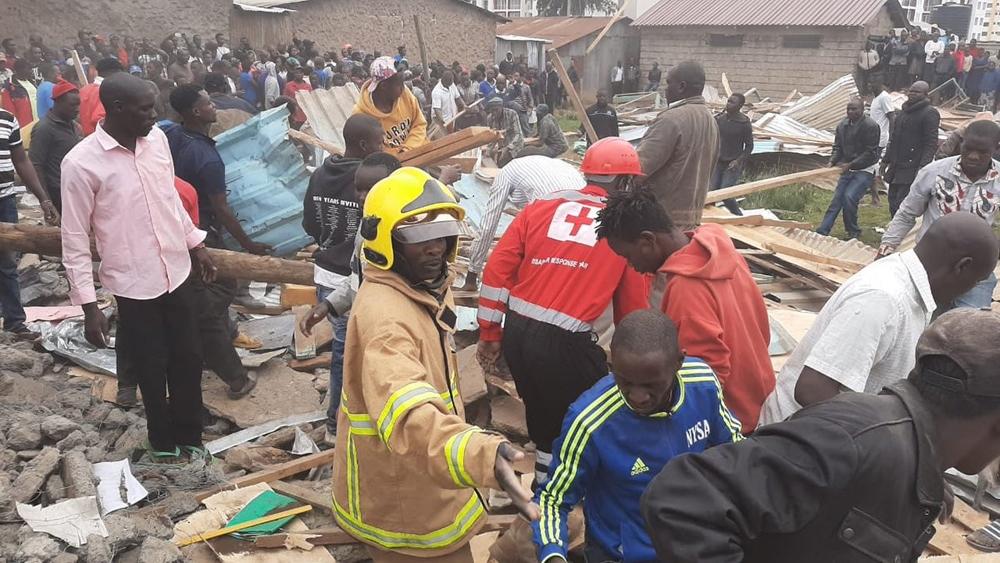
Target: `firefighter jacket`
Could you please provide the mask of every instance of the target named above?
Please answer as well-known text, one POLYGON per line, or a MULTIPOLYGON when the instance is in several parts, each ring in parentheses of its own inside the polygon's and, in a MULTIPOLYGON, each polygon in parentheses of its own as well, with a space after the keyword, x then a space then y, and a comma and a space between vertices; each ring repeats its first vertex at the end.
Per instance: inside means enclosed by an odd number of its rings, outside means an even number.
POLYGON ((413 286, 396 272, 365 268, 365 280, 357 294, 347 330, 342 401, 338 419, 333 494, 335 516, 340 527, 359 540, 376 547, 416 556, 429 557, 451 553, 466 544, 485 523, 486 509, 477 487, 500 488, 494 474, 495 457, 503 438, 467 424, 457 384, 457 364, 453 349, 454 303, 450 288, 452 276, 445 283, 443 297, 413 286))

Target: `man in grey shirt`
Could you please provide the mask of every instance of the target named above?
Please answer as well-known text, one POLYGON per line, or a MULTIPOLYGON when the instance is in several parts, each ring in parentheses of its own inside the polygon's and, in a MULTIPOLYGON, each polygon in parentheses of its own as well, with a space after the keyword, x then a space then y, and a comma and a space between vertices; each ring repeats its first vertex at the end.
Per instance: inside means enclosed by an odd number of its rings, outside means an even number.
MULTIPOLYGON (((913 183, 909 195, 905 198, 883 236, 879 250, 879 256, 886 256, 896 249, 915 224, 917 217, 922 217, 918 241, 926 234, 933 224, 947 214, 960 211, 971 213, 990 226, 995 223, 1000 205, 1000 170, 991 157, 1000 144, 1000 126, 990 120, 972 122, 967 128, 960 155, 935 161, 921 169, 913 183)), ((940 305, 948 308, 957 307, 989 308, 997 279, 992 272, 968 292, 940 305)))

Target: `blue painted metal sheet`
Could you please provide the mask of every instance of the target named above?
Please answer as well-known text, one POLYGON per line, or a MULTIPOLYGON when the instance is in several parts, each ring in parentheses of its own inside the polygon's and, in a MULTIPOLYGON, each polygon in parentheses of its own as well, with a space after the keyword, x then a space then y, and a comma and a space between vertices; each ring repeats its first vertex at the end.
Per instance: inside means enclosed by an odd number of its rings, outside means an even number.
MULTIPOLYGON (((303 201, 310 175, 297 149, 287 137, 289 113, 284 106, 261 113, 241 125, 216 136, 217 148, 226 166, 226 180, 229 204, 249 236, 255 241, 271 245, 276 256, 286 256, 294 253, 313 242, 301 226, 303 201)), ((228 248, 239 249, 236 241, 227 233, 224 240, 228 248)))

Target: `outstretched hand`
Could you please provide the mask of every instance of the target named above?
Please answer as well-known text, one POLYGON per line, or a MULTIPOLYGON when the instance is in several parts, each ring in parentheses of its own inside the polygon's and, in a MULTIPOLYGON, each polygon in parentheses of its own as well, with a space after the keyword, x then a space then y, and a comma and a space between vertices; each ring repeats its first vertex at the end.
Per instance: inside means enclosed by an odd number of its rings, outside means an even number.
POLYGON ((512 462, 524 460, 524 453, 517 450, 505 441, 498 448, 495 464, 495 476, 501 487, 511 499, 513 504, 520 514, 530 521, 537 521, 540 516, 540 507, 532 501, 531 492, 523 487, 519 475, 515 472, 512 462))

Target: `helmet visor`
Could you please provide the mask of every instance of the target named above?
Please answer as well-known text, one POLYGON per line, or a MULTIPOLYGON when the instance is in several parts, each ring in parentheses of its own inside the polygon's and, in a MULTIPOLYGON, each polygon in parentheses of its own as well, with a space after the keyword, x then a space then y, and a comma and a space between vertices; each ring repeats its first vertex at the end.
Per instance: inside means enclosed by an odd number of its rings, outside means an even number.
POLYGON ((405 244, 414 244, 421 243, 436 239, 457 236, 462 232, 456 216, 444 211, 434 211, 420 214, 409 217, 395 227, 392 233, 394 239, 405 244))

